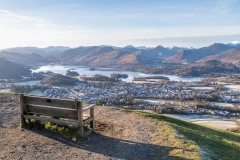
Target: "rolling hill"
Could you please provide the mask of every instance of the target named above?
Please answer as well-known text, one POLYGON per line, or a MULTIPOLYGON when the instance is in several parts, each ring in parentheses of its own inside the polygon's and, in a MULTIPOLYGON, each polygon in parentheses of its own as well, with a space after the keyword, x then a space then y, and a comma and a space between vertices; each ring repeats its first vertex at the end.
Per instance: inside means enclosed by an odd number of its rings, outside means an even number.
POLYGON ((168 63, 168 65, 183 63, 203 63, 209 60, 216 60, 227 63, 232 63, 239 66, 239 58, 240 44, 235 44, 231 43, 225 44, 220 43, 216 43, 205 48, 193 49, 178 47, 175 46, 171 48, 160 46, 155 47, 151 48, 143 47, 135 47, 131 45, 124 47, 117 47, 105 45, 97 46, 92 46, 73 48, 64 47, 60 46, 56 47, 51 46, 46 48, 28 47, 21 47, 6 49, 1 51, 0 54, 1 57, 5 57, 7 60, 18 64, 30 66, 41 65, 52 63, 57 63, 69 65, 96 66, 108 67, 111 66, 121 66, 125 65, 129 66, 133 66, 137 65, 142 66, 159 66, 168 63))
POLYGON ((31 47, 20 47, 10 48, 2 50, 3 51, 7 52, 11 52, 25 54, 31 54, 35 53, 43 57, 56 56, 60 56, 58 55, 65 51, 71 48, 67 47, 61 46, 50 46, 45 48, 31 47))
POLYGON ((11 79, 22 78, 22 76, 30 76, 31 74, 31 70, 21 65, 17 64, 11 62, 6 60, 5 58, 1 57, 0 58, 0 79, 11 79))
POLYGON ((176 63, 180 63, 195 62, 199 61, 204 58, 210 56, 222 53, 232 49, 235 49, 240 50, 240 45, 234 45, 218 43, 216 43, 210 46, 197 49, 187 50, 180 51, 179 53, 173 56, 169 57, 164 60, 167 62, 176 63))
POLYGON ((92 46, 90 47, 81 47, 73 49, 68 50, 62 53, 61 60, 62 62, 67 63, 81 65, 101 66, 120 65, 133 65, 137 64, 146 65, 161 64, 163 59, 176 54, 178 51, 167 48, 162 47, 164 46, 159 46, 155 48, 147 48, 142 49, 136 48, 132 46, 128 46, 121 48, 114 48, 110 46, 92 46))
POLYGON ((1 52, 0 53, 0 57, 4 57, 7 60, 14 63, 26 66, 31 66, 43 64, 49 63, 52 61, 49 59, 47 59, 43 57, 38 54, 34 53, 28 54, 21 53, 9 52, 3 51, 1 52))
POLYGON ((240 44, 228 44, 216 43, 210 46, 197 49, 192 49, 177 47, 167 48, 162 46, 158 46, 154 48, 137 48, 130 45, 122 48, 118 47, 108 46, 98 46, 82 47, 71 49, 65 51, 61 54, 60 61, 65 64, 79 65, 94 66, 114 66, 129 65, 127 66, 135 65, 139 65, 144 66, 148 65, 155 66, 159 66, 165 62, 170 63, 186 63, 205 62, 209 60, 218 60, 222 62, 237 64, 239 63, 237 60, 239 56, 237 53, 240 49, 240 44), (214 59, 214 55, 218 55, 214 59), (225 57, 227 53, 229 56, 225 57))
POLYGON ((218 74, 227 73, 225 74, 235 73, 239 74, 240 72, 240 68, 230 63, 226 63, 216 60, 209 60, 203 63, 197 63, 186 65, 179 69, 176 74, 180 75, 181 76, 191 76, 195 77, 202 76, 208 74, 218 74))
POLYGON ((231 49, 227 51, 219 54, 208 56, 198 61, 198 62, 203 63, 210 60, 216 60, 227 63, 231 63, 236 65, 240 65, 240 50, 235 49, 231 49))

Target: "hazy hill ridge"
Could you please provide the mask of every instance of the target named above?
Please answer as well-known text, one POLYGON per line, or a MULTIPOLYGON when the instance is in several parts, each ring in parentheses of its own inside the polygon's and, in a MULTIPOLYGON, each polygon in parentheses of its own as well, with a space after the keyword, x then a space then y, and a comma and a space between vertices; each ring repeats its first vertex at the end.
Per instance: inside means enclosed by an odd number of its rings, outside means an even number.
POLYGON ((77 48, 61 47, 63 46, 42 48, 32 47, 21 47, 6 49, 1 51, 0 54, 1 57, 5 57, 9 61, 24 65, 36 65, 52 63, 59 63, 73 65, 100 66, 107 66, 138 65, 149 65, 156 66, 160 65, 164 63, 194 63, 196 62, 201 63, 205 62, 209 60, 216 60, 227 63, 231 63, 239 65, 239 60, 240 44, 231 44, 215 43, 215 44, 197 49, 192 49, 177 47, 175 46, 171 48, 160 46, 149 48, 141 46, 142 47, 136 47, 129 45, 125 47, 117 47, 105 45, 97 46, 82 46, 77 48))
POLYGON ((231 49, 225 52, 222 52, 222 53, 209 56, 206 57, 198 61, 199 62, 203 63, 204 62, 211 60, 218 60, 222 62, 228 63, 232 63, 238 65, 240 64, 240 50, 235 49, 231 49))
POLYGON ((13 79, 22 78, 22 76, 27 76, 31 75, 31 70, 21 65, 10 62, 5 59, 6 58, 0 57, 0 79, 13 79))
MULTIPOLYGON (((193 62, 198 62, 196 61, 203 62, 200 60, 209 56, 216 55, 221 53, 226 52, 233 49, 238 50, 240 50, 240 45, 234 45, 228 44, 216 43, 210 46, 197 49, 189 50, 185 50, 181 51, 177 54, 166 59, 167 62, 176 63, 193 62)), ((220 57, 215 57, 218 59, 214 59, 212 56, 211 60, 221 60, 221 56, 223 55, 220 55, 220 57)), ((228 63, 233 63, 233 61, 229 60, 228 63)), ((236 55, 237 57, 237 54, 236 55)), ((203 61, 204 63, 204 60, 203 61)))
POLYGON ((132 46, 128 46, 121 48, 116 48, 109 46, 94 46, 90 47, 81 47, 68 50, 62 53, 61 60, 61 61, 69 63, 77 64, 82 65, 116 65, 129 64, 127 65, 136 64, 140 64, 144 65, 153 64, 161 64, 164 59, 170 56, 172 56, 179 52, 179 50, 175 48, 174 49, 166 48, 162 46, 158 46, 154 48, 146 48, 142 47, 138 48, 132 46))

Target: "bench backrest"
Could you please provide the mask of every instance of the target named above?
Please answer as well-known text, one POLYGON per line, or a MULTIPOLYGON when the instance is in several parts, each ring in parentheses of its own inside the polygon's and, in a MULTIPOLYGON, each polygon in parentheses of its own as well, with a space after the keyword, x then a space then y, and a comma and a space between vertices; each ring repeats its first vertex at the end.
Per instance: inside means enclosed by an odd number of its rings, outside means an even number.
POLYGON ((56 99, 49 98, 43 97, 32 96, 28 95, 23 95, 22 93, 21 97, 21 101, 24 108, 25 113, 27 114, 31 114, 44 115, 56 117, 61 118, 71 119, 78 120, 79 118, 78 113, 79 115, 79 110, 82 111, 82 104, 81 102, 76 100, 56 99))

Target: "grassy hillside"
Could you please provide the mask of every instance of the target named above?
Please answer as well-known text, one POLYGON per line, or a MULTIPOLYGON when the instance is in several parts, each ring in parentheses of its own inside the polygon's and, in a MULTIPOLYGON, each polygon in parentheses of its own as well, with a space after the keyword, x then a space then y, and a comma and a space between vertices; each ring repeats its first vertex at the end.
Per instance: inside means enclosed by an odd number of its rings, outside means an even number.
POLYGON ((176 129, 176 130, 181 136, 194 142, 201 148, 202 158, 207 159, 213 159, 220 160, 218 159, 235 160, 240 159, 240 135, 228 132, 210 128, 203 126, 184 121, 169 117, 157 114, 145 112, 136 112, 139 114, 146 117, 150 117, 157 120, 165 123, 171 126, 176 129))
POLYGON ((73 78, 59 74, 54 74, 52 75, 51 75, 43 79, 42 82, 43 84, 52 85, 58 85, 56 86, 63 85, 75 85, 78 81, 79 83, 78 79, 73 78))

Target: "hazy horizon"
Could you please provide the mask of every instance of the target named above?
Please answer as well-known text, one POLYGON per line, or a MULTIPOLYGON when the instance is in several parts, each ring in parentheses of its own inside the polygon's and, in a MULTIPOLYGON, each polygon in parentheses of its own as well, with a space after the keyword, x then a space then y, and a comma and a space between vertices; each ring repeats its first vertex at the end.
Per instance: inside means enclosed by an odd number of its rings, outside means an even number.
MULTIPOLYGON (((84 47, 101 46, 120 47, 118 48, 120 48, 132 46, 136 48, 140 48, 144 47, 149 48, 154 48, 159 46, 163 46, 165 48, 169 48, 178 47, 182 48, 197 49, 204 47, 207 47, 216 43, 219 43, 217 42, 214 43, 206 46, 196 47, 191 47, 177 46, 179 45, 173 46, 165 46, 160 44, 155 46, 144 46, 146 45, 139 46, 131 45, 131 44, 124 46, 106 45, 108 44, 94 45, 84 45, 84 46, 82 45, 73 47, 65 46, 53 45, 40 47, 36 46, 20 46, 5 48, 0 48, 0 51, 2 51, 15 48, 36 48, 34 47, 42 49, 50 47, 62 47, 73 48, 84 47)), ((232 42, 222 43, 219 44, 240 44, 240 42, 238 41, 233 41, 232 42)))
POLYGON ((170 1, 156 0, 145 1, 141 0, 124 1, 114 1, 106 0, 100 1, 72 0, 68 1, 64 0, 54 0, 50 1, 44 0, 40 1, 28 0, 16 1, 18 0, 4 0, 0 2, 0 49, 19 47, 34 46, 43 48, 49 46, 68 46, 72 48, 82 46, 109 45, 122 47, 128 45, 154 47, 160 45, 167 47, 177 46, 180 47, 191 47, 198 48, 207 46, 216 43, 228 43, 234 41, 240 41, 240 0, 228 0, 196 1, 184 0, 180 1, 174 0, 170 1))

